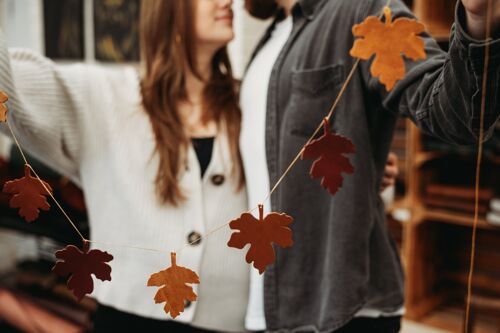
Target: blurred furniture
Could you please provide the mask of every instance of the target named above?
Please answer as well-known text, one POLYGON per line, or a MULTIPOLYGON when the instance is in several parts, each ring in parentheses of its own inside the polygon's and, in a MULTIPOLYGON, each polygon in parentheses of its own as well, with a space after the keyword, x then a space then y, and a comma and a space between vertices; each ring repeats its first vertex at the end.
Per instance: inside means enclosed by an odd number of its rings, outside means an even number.
MULTIPOLYGON (((406 166, 402 178, 399 193, 405 192, 388 211, 389 227, 401 249, 402 258, 406 272, 406 318, 454 332, 462 331, 465 312, 465 298, 471 246, 471 236, 474 214, 474 188, 477 147, 454 147, 425 136, 408 119, 405 126, 398 125, 392 149, 401 150, 402 128, 406 133, 406 151, 398 154, 406 166)), ((475 297, 473 306, 475 333, 499 333, 499 313, 495 307, 500 296, 500 228, 488 222, 485 215, 490 209, 491 199, 500 195, 500 126, 498 126, 492 139, 485 146, 480 185, 479 226, 477 237, 476 260, 473 288, 475 297)), ((447 42, 454 15, 456 0, 414 0, 412 5, 415 12, 444 49, 448 47, 447 42)))
POLYGON ((470 318, 467 330, 467 332, 473 333, 475 327, 477 315, 480 313, 484 313, 492 316, 498 319, 498 328, 497 332, 500 333, 500 298, 494 298, 477 296, 473 296, 471 302, 471 309, 470 318))
POLYGON ((456 0, 413 0, 413 10, 417 16, 426 26, 426 30, 438 41, 446 41, 449 37, 450 28, 454 21, 454 9, 457 2, 456 0))
POLYGON ((0 288, 0 320, 5 321, 12 327, 22 332, 31 333, 47 332, 56 333, 84 333, 88 328, 70 321, 46 309, 46 304, 38 304, 28 297, 20 295, 10 290, 4 288, 0 288))
MULTIPOLYGON (((9 207, 9 203, 11 196, 0 192, 0 228, 4 228, 21 232, 28 234, 50 238, 64 246, 67 244, 73 244, 80 245, 80 238, 53 202, 49 201, 51 207, 49 211, 41 211, 39 219, 31 223, 27 223, 18 215, 18 211, 9 207)), ((28 160, 41 178, 48 182, 53 190, 53 194, 67 212, 83 233, 88 238, 89 230, 83 192, 66 178, 56 173, 32 157, 28 155, 28 160)), ((24 174, 23 168, 24 162, 20 154, 14 145, 11 150, 9 161, 0 161, 0 185, 3 185, 6 181, 21 178, 24 174)))
MULTIPOLYGON (((66 286, 66 279, 55 276, 51 271, 55 261, 55 251, 69 244, 81 245, 81 240, 54 203, 50 200, 51 208, 48 212, 42 211, 39 218, 32 223, 27 223, 18 215, 18 211, 9 207, 10 196, 0 193, 0 229, 32 239, 35 245, 34 252, 28 259, 21 259, 15 255, 18 249, 12 249, 12 256, 5 252, 4 257, 12 260, 12 265, 5 266, 0 272, 0 332, 34 332, 69 333, 86 332, 91 326, 91 316, 96 306, 96 302, 87 297, 80 305, 76 300, 66 286)), ((89 229, 83 195, 82 191, 66 178, 52 171, 29 155, 28 159, 41 178, 48 182, 52 188, 55 197, 72 218, 85 237, 88 237, 89 229)), ((0 159, 0 186, 8 180, 23 177, 23 160, 15 147, 13 147, 8 161, 0 159)), ((17 246, 27 245, 19 243, 17 246)))

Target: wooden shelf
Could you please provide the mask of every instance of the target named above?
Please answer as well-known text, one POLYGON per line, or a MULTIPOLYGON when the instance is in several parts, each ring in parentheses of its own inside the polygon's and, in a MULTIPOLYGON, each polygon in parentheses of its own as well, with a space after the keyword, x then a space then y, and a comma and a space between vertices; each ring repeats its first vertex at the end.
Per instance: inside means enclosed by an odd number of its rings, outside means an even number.
MULTIPOLYGON (((439 329, 444 330, 447 332, 463 332, 464 310, 462 306, 454 304, 443 304, 434 311, 423 317, 418 320, 419 323, 435 327, 439 329)), ((486 318, 482 317, 475 328, 473 333, 498 333, 498 325, 494 318, 486 318)))
POLYGON ((420 152, 416 152, 414 162, 417 166, 420 166, 424 164, 429 161, 444 157, 449 154, 443 152, 423 151, 418 151, 420 152))
MULTIPOLYGON (((442 222, 446 223, 471 227, 473 226, 474 216, 462 213, 451 212, 449 211, 436 209, 426 208, 423 216, 425 220, 429 220, 442 222)), ((500 230, 500 228, 492 225, 488 223, 484 217, 480 217, 478 221, 478 228, 489 230, 490 229, 495 229, 500 230)))
POLYGON ((435 293, 430 296, 422 299, 409 309, 408 308, 405 316, 407 319, 416 320, 418 321, 420 319, 436 308, 443 304, 446 300, 448 296, 446 293, 435 293))
MULTIPOLYGON (((461 156, 469 158, 476 158, 477 156, 476 154, 466 155, 461 155, 438 151, 417 151, 415 153, 414 162, 418 167, 430 161, 451 156, 461 156)), ((496 165, 500 165, 500 156, 483 155, 483 160, 492 163, 496 165)))
MULTIPOLYGON (((446 169, 440 173, 433 168, 449 168, 447 163, 434 163, 421 167, 426 163, 438 160, 444 161, 454 155, 453 168, 465 167, 466 164, 474 159, 474 155, 456 159, 457 155, 445 152, 424 150, 422 136, 416 127, 408 120, 407 129, 407 189, 405 197, 397 201, 386 210, 393 220, 399 221, 403 229, 401 246, 402 256, 407 278, 406 289, 406 300, 407 318, 438 327, 454 327, 453 332, 459 332, 463 321, 463 311, 456 313, 456 317, 448 323, 443 313, 435 314, 453 296, 449 294, 452 290, 466 293, 464 279, 467 275, 467 254, 471 228, 475 217, 470 213, 430 207, 424 204, 425 189, 431 184, 441 181, 440 175, 447 174, 446 169), (457 247, 452 244, 444 247, 441 245, 453 240, 465 245, 457 247), (457 273, 450 273, 456 264, 457 273)), ((489 250, 500 254, 500 227, 489 224, 482 215, 478 221, 478 234, 482 237, 479 241, 481 250, 476 253, 476 267, 492 267, 492 275, 479 274, 479 268, 476 272, 474 283, 476 293, 480 288, 488 291, 493 295, 498 293, 500 277, 495 279, 498 274, 498 265, 488 266, 489 250)), ((479 319, 474 332, 491 332, 483 319, 479 319)), ((500 157, 484 157, 489 162, 500 163, 500 157)), ((456 187, 463 187, 462 182, 456 182, 456 187)), ((463 306, 463 296, 460 301, 463 306)))
MULTIPOLYGON (((474 275, 473 284, 474 289, 481 289, 490 290, 500 295, 500 281, 496 278, 485 275, 478 272, 474 275)), ((462 285, 467 285, 468 278, 468 274, 461 272, 446 272, 444 275, 445 279, 458 283, 462 285)), ((500 297, 499 300, 500 303, 500 297)))
MULTIPOLYGON (((403 222, 407 222, 397 217, 404 215, 400 213, 407 211, 411 220, 416 224, 433 221, 456 225, 472 227, 473 225, 474 216, 469 214, 431 208, 420 205, 411 205, 406 197, 397 201, 392 205, 386 209, 386 213, 392 216, 396 221, 403 222)), ((485 217, 480 217, 478 221, 478 228, 488 230, 500 230, 500 227, 491 224, 486 221, 485 217)))

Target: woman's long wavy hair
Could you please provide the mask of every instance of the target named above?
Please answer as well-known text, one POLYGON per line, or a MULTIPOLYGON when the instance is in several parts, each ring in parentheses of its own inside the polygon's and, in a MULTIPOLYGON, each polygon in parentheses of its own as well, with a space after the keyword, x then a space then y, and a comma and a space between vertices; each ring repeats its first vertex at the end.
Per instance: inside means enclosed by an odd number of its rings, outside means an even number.
MULTIPOLYGON (((178 110, 178 102, 187 100, 186 83, 186 69, 201 79, 196 63, 196 41, 194 19, 196 0, 147 0, 142 2, 140 21, 140 31, 141 53, 146 68, 141 83, 142 105, 150 119, 156 142, 155 151, 159 156, 159 165, 155 183, 157 193, 161 202, 167 204, 178 205, 187 198, 178 182, 185 160, 190 139, 186 134, 178 110)), ((219 49, 212 60, 212 73, 205 86, 203 94, 203 122, 214 120, 218 125, 219 130, 224 130, 227 134, 234 167, 232 171, 239 179, 240 189, 244 182, 238 142, 240 131, 241 114, 238 103, 238 84, 233 78, 232 71, 226 48, 219 49)))

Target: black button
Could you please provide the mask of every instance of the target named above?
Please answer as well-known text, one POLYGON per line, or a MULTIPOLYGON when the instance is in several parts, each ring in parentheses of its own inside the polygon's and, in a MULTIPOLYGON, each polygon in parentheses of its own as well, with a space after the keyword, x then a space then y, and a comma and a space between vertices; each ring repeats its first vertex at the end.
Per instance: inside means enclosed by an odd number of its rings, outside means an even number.
POLYGON ((223 184, 225 180, 225 179, 224 175, 213 175, 211 179, 213 184, 217 186, 219 186, 223 184))
POLYGON ((193 231, 188 236, 188 244, 194 246, 198 245, 201 243, 202 239, 201 234, 193 231))
POLYGON ((192 305, 192 302, 188 300, 186 300, 184 305, 186 310, 188 308, 192 305))

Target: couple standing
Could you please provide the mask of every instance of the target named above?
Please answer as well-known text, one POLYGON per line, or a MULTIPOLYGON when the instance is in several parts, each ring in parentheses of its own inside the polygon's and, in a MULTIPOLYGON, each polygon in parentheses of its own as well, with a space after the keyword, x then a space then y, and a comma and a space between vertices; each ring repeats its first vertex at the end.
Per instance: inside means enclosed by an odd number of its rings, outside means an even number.
MULTIPOLYGON (((350 158, 357 172, 345 178, 343 187, 334 198, 309 177, 310 163, 300 162, 266 203, 264 198, 326 114, 355 60, 348 55, 354 41, 350 28, 370 15, 379 15, 386 0, 245 0, 245 6, 254 17, 275 19, 257 47, 240 88, 233 78, 225 46, 233 39, 231 0, 143 0, 140 27, 144 72, 140 75, 132 68, 114 70, 85 65, 61 66, 27 50, 9 50, 0 36, 0 88, 10 96, 9 121, 18 134, 22 146, 45 163, 74 180, 85 192, 93 241, 176 250, 191 242, 179 255, 179 263, 199 273, 202 282, 195 290, 199 297, 176 321, 167 321, 161 305, 153 304, 154 289, 145 287, 147 274, 164 268, 169 259, 160 254, 113 248, 113 282, 96 284, 95 296, 100 304, 95 319, 95 332, 123 331, 128 332, 240 332, 246 330, 281 332, 398 332, 403 311, 403 275, 399 257, 385 225, 384 208, 379 194, 396 119, 402 114, 410 117, 423 131, 453 143, 464 144, 477 142, 484 43, 484 19, 487 0, 458 0, 449 53, 441 51, 434 40, 424 35, 427 60, 407 63, 407 75, 390 93, 370 74, 368 61, 360 64, 332 120, 333 129, 353 141, 357 152, 350 158), (225 229, 207 238, 198 237, 263 202, 266 211, 285 212, 293 217, 294 247, 277 251, 276 262, 261 277, 246 265, 243 252, 226 247, 231 232, 225 229)), ((499 117, 499 57, 492 57, 487 98, 490 102, 484 119, 489 130, 499 117)), ((398 0, 390 4, 395 17, 411 16, 411 12, 398 0)), ((492 54, 499 54, 500 40, 490 40, 492 54)))

